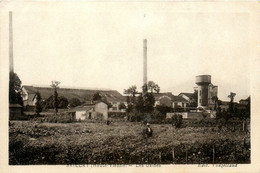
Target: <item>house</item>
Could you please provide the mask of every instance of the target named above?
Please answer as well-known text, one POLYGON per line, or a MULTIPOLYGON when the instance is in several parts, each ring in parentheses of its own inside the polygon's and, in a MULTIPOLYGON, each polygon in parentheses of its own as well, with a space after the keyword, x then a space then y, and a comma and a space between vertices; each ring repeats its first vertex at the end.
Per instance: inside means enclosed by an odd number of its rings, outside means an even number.
POLYGON ((188 103, 189 103, 189 101, 180 96, 173 96, 172 99, 172 107, 175 108, 186 108, 188 103))
POLYGON ((170 98, 174 95, 170 92, 165 92, 167 93, 154 93, 153 95, 155 99, 155 106, 156 106, 158 105, 171 107, 172 105, 172 98, 170 98))
POLYGON ((195 101, 196 98, 194 94, 195 93, 181 93, 177 96, 183 97, 186 101, 187 100, 189 105, 192 105, 196 103, 196 99, 195 101))
POLYGON ((168 93, 164 93, 154 94, 155 100, 155 106, 158 105, 162 105, 174 108, 186 108, 188 103, 189 103, 189 101, 180 96, 175 96, 170 92, 166 92, 168 93))
POLYGON ((20 116, 22 115, 22 106, 18 104, 9 104, 9 118, 11 119, 15 119, 20 116))
POLYGON ((108 119, 108 105, 102 101, 91 104, 86 104, 79 106, 76 107, 68 111, 67 111, 74 119, 79 120, 95 119, 106 120, 108 119))
MULTIPOLYGON (((106 101, 112 105, 112 109, 115 110, 119 110, 118 106, 121 102, 125 102, 125 98, 118 91, 114 90, 108 90, 90 89, 86 89, 68 88, 64 88, 60 87, 57 91, 59 96, 63 96, 67 98, 69 100, 73 98, 77 98, 78 99, 82 102, 90 102, 92 99, 94 94, 98 92, 106 101)), ((43 101, 47 99, 51 96, 53 95, 53 88, 49 87, 39 86, 28 85, 24 85, 22 88, 22 95, 25 108, 26 107, 29 109, 34 109, 36 101, 36 92, 40 92, 43 101)))

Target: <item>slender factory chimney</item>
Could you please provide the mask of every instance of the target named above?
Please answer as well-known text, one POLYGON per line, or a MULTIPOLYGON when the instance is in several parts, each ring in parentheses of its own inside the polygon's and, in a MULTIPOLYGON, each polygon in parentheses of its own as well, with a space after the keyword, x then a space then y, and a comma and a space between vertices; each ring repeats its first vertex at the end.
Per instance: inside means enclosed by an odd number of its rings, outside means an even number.
POLYGON ((143 85, 147 84, 147 39, 144 39, 143 42, 143 85))
POLYGON ((13 12, 9 11, 9 68, 10 72, 14 72, 13 61, 13 35, 12 20, 12 13, 13 12))

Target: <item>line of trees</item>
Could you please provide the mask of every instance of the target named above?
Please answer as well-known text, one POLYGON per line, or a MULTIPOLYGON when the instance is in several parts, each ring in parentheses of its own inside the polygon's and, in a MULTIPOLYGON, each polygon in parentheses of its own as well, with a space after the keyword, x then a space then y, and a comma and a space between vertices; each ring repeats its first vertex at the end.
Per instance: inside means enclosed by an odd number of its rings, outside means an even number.
MULTIPOLYGON (((124 90, 124 94, 127 94, 127 105, 126 110, 128 117, 130 121, 148 121, 148 122, 159 118, 160 119, 164 119, 165 115, 155 108, 154 109, 155 100, 153 92, 154 93, 159 93, 160 89, 159 85, 152 81, 149 81, 149 82, 141 87, 142 92, 138 92, 136 86, 131 86, 127 89, 124 90)), ((162 109, 160 109, 164 111, 166 110, 162 109)))

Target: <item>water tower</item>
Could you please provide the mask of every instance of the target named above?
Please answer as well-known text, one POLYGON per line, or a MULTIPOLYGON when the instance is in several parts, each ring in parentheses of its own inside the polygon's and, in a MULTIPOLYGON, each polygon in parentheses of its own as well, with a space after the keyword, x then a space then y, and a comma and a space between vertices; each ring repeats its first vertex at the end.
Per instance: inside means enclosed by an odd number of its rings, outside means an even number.
POLYGON ((208 104, 208 95, 209 85, 211 82, 211 76, 209 75, 198 75, 200 76, 196 76, 196 83, 198 86, 198 107, 207 108, 208 104))

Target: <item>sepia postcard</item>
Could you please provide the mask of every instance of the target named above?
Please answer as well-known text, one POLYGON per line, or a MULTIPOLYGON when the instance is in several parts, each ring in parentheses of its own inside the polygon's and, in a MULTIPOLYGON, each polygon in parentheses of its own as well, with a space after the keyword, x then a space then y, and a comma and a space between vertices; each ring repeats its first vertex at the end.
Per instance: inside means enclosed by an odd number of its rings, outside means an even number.
POLYGON ((1 108, 0 172, 69 172, 105 171, 122 172, 260 172, 259 145, 259 126, 260 82, 259 78, 260 68, 260 1, 80 1, 1 1, 0 6, 1 108))

